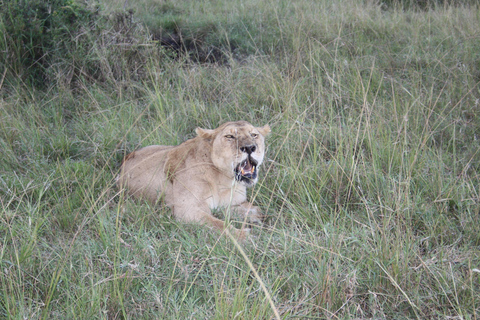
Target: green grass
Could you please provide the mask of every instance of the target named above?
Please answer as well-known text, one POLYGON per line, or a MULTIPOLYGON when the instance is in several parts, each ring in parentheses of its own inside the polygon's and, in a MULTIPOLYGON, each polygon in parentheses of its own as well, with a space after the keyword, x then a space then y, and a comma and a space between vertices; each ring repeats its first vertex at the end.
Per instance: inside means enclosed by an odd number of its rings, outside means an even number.
MULTIPOLYGON (((480 85, 480 9, 475 6, 444 6, 425 11, 385 8, 370 1, 333 0, 315 1, 201 1, 163 2, 145 0, 126 4, 135 10, 134 19, 148 27, 135 26, 124 39, 141 39, 126 48, 97 40, 89 51, 103 77, 70 79, 68 72, 58 72, 45 89, 34 88, 8 75, 1 79, 0 106, 0 319, 272 319, 278 313, 282 319, 422 319, 431 318, 478 319, 480 314, 480 85), (178 144, 193 136, 196 126, 213 128, 226 121, 242 119, 259 126, 268 123, 272 128, 260 182, 248 195, 268 215, 264 226, 253 228, 251 237, 239 248, 230 237, 222 237, 205 227, 176 222, 163 204, 154 207, 124 197, 113 183, 124 154, 149 144, 178 144), (222 49, 227 61, 207 65, 185 56, 170 59, 171 54, 148 40, 147 27, 153 33, 170 33, 173 18, 183 33, 199 40, 204 48, 214 46, 222 49)), ((124 0, 102 3, 105 15, 123 7, 124 0)), ((112 28, 103 33, 104 40, 126 32, 112 28)))

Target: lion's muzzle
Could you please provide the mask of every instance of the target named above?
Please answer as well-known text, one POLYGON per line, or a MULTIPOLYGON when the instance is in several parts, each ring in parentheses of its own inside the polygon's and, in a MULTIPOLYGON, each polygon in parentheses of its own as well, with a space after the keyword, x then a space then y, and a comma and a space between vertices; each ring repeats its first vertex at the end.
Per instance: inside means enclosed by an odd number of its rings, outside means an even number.
POLYGON ((251 154, 256 151, 256 145, 247 145, 249 146, 240 147, 240 149, 241 151, 246 153, 250 155, 251 154))

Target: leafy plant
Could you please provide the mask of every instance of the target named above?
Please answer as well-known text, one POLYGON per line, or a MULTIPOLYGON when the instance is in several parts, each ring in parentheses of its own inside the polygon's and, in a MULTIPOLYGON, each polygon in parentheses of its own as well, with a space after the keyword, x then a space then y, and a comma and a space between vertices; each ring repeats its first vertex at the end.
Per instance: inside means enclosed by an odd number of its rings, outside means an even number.
POLYGON ((3 56, 2 63, 9 75, 20 76, 23 80, 36 84, 43 84, 51 78, 50 69, 53 65, 66 64, 83 67, 90 65, 87 58, 90 48, 90 43, 89 33, 95 30, 99 17, 98 6, 90 7, 83 3, 72 0, 5 0, 1 3, 0 20, 0 27, 5 35, 0 40, 0 50, 3 56))
POLYGON ((416 9, 425 10, 434 9, 440 6, 442 7, 468 5, 474 5, 478 2, 475 0, 384 0, 380 2, 387 7, 383 8, 394 7, 399 7, 405 9, 416 9))

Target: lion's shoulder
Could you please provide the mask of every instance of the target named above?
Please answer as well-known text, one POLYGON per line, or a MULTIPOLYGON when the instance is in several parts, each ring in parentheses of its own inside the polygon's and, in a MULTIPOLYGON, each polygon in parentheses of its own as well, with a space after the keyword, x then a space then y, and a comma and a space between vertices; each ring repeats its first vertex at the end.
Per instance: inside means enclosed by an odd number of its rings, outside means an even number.
POLYGON ((130 153, 125 156, 122 162, 122 166, 123 165, 127 163, 134 163, 139 161, 144 162, 149 160, 160 154, 163 154, 170 149, 174 147, 170 146, 160 145, 151 145, 136 150, 130 153))
POLYGON ((198 136, 194 138, 190 139, 179 145, 172 148, 167 155, 164 169, 167 176, 172 180, 178 172, 200 164, 207 165, 212 164, 210 153, 211 153, 211 146, 198 136))

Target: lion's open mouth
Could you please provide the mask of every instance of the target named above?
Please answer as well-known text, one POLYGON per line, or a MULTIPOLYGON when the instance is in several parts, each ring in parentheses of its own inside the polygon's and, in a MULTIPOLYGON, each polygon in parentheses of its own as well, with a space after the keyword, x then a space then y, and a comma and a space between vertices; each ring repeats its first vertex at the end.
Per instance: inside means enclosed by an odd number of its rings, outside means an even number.
POLYGON ((248 158, 243 161, 239 164, 237 166, 235 169, 235 177, 237 181, 243 181, 249 183, 253 182, 257 177, 257 162, 249 156, 248 158))

